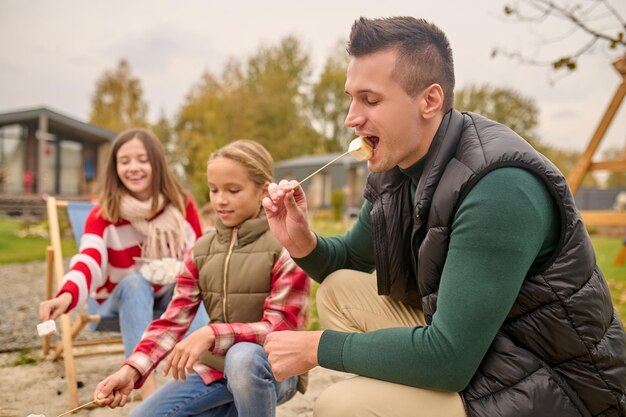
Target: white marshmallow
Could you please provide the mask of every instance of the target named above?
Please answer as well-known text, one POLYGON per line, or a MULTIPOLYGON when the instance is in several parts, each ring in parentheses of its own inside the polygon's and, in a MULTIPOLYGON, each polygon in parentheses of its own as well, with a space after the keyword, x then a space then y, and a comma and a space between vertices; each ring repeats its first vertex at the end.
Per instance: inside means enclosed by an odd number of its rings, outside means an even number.
POLYGON ((369 139, 364 137, 358 137, 350 142, 348 151, 355 159, 359 161, 368 160, 372 157, 373 149, 373 145, 369 139))
POLYGON ((56 325, 54 320, 48 320, 37 325, 37 331, 39 336, 42 337, 56 332, 56 325))
POLYGON ((162 258, 164 259, 142 260, 143 264, 140 268, 140 273, 149 281, 154 284, 163 285, 173 283, 177 274, 183 269, 183 262, 173 258, 162 258))
POLYGON ((26 417, 45 417, 45 415, 41 414, 30 414, 26 417))

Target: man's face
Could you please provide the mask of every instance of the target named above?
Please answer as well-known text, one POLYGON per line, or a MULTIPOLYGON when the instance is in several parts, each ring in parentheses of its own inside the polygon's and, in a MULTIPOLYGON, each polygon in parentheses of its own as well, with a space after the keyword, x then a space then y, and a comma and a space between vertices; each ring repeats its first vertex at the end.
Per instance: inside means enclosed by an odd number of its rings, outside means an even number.
POLYGON ((353 58, 348 66, 345 90, 352 100, 345 122, 346 127, 353 128, 357 136, 369 137, 374 145, 373 157, 368 161, 368 167, 371 172, 383 172, 398 166, 406 168, 412 165, 425 155, 430 143, 421 137, 423 129, 419 105, 422 92, 411 98, 400 85, 393 79, 392 74, 398 52, 393 48, 374 53, 353 58))

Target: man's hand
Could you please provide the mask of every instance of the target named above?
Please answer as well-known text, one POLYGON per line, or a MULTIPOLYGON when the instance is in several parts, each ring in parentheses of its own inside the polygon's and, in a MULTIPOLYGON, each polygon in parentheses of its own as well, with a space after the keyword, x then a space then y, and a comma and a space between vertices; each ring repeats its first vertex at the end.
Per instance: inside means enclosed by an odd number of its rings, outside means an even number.
POLYGON ((94 392, 94 398, 100 407, 108 406, 111 408, 121 407, 125 405, 129 396, 133 389, 135 383, 139 380, 141 376, 137 370, 128 365, 123 365, 118 371, 101 381, 97 386, 94 392))
POLYGON ((319 341, 321 337, 322 331, 277 331, 267 335, 264 346, 264 349, 267 354, 274 376, 278 381, 282 381, 291 376, 300 375, 304 373, 318 365, 317 356, 319 341))
POLYGON ((64 292, 57 297, 52 299, 41 302, 39 306, 39 317, 41 323, 48 320, 53 320, 61 315, 66 312, 72 301, 72 297, 70 293, 64 292))
POLYGON ((268 186, 268 197, 263 198, 263 204, 271 231, 281 244, 285 247, 292 257, 301 258, 311 253, 317 245, 317 238, 309 227, 308 220, 306 196, 297 181, 281 180, 279 184, 273 183, 268 186))
POLYGON ((185 371, 193 374, 193 365, 198 362, 201 355, 209 350, 213 346, 215 339, 215 334, 210 326, 205 326, 193 332, 180 342, 176 344, 167 359, 163 371, 163 375, 167 375, 171 367, 173 379, 178 380, 179 378, 184 381, 186 377, 185 371))

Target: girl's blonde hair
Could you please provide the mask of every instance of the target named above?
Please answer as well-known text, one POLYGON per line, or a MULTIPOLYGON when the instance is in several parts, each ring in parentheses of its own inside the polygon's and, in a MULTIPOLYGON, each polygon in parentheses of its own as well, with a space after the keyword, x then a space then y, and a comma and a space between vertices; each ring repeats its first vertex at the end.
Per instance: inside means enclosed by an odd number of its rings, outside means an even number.
POLYGON ((122 146, 133 139, 138 139, 144 144, 152 170, 152 182, 151 186, 152 204, 152 216, 156 215, 159 209, 157 195, 162 194, 165 204, 171 204, 185 216, 186 198, 183 188, 167 167, 163 148, 157 137, 150 130, 139 128, 133 128, 122 132, 115 138, 107 161, 104 181, 99 198, 100 209, 103 218, 114 223, 120 220, 120 201, 122 196, 130 194, 117 174, 117 153, 122 146))
POLYGON ((273 159, 268 151, 260 143, 250 140, 242 139, 229 143, 211 154, 207 162, 207 166, 215 159, 222 157, 229 159, 238 163, 245 167, 248 173, 249 177, 258 187, 263 188, 273 181, 273 159))

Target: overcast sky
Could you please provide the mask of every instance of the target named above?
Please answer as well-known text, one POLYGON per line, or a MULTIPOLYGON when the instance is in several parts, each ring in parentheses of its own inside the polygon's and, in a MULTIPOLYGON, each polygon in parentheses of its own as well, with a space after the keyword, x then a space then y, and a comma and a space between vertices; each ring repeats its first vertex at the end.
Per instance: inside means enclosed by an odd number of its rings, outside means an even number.
MULTIPOLYGON (((621 81, 620 77, 610 64, 618 55, 610 53, 604 45, 580 61, 580 69, 566 77, 557 77, 545 68, 526 66, 504 58, 490 59, 491 51, 496 47, 522 51, 540 58, 555 50, 545 46, 548 39, 558 34, 549 32, 549 27, 534 28, 505 20, 502 10, 507 2, 500 0, 473 0, 402 1, 384 0, 247 1, 241 0, 0 0, 0 112, 44 105, 83 121, 87 121, 96 80, 107 70, 113 69, 121 57, 128 60, 134 75, 141 80, 151 121, 155 121, 162 110, 171 118, 183 103, 186 94, 206 69, 218 74, 229 56, 244 59, 254 53, 260 45, 273 45, 287 35, 296 35, 309 50, 318 72, 338 40, 347 38, 352 22, 360 16, 373 17, 410 15, 427 19, 441 27, 448 35, 454 54, 458 87, 487 83, 495 87, 512 87, 536 102, 540 110, 539 135, 546 143, 566 149, 584 149, 621 81)), ((626 140, 626 103, 623 103, 603 143, 602 150, 612 147, 624 147, 626 140)), ((570 37, 555 46, 569 52, 581 44, 580 38, 570 37)), ((608 0, 611 5, 626 19, 626 0, 608 0)))

